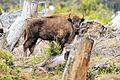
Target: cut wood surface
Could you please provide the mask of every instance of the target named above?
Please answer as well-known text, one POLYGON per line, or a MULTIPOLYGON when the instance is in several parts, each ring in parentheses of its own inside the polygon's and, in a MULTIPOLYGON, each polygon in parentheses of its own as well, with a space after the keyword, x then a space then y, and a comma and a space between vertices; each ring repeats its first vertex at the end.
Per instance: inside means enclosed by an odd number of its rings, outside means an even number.
POLYGON ((70 66, 68 67, 69 69, 70 70, 66 72, 65 77, 61 80, 86 80, 86 77, 89 64, 91 52, 93 45, 94 41, 92 39, 86 38, 82 38, 78 45, 77 44, 76 50, 74 54, 75 54, 75 56, 73 60, 73 63, 68 65, 70 66))

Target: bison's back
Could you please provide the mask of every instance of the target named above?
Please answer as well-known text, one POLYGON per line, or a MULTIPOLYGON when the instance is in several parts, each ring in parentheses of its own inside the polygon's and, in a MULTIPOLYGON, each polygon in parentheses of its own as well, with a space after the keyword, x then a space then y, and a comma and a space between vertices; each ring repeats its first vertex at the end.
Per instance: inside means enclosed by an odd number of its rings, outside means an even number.
POLYGON ((50 40, 48 39, 53 40, 56 38, 56 37, 62 39, 63 37, 66 33, 70 33, 72 29, 71 24, 71 23, 67 21, 68 20, 63 17, 59 16, 56 17, 49 18, 45 18, 44 21, 44 22, 39 32, 41 32, 38 34, 42 36, 39 36, 44 39, 50 40))

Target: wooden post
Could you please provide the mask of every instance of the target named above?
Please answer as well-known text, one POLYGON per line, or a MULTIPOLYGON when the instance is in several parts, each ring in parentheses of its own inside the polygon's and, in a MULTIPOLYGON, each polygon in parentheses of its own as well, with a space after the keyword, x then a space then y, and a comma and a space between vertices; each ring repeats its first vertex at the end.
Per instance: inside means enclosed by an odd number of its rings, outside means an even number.
POLYGON ((62 80, 86 80, 86 77, 89 63, 90 59, 91 52, 93 45, 94 41, 92 39, 86 38, 82 38, 78 44, 77 43, 75 54, 74 52, 75 56, 72 64, 68 65, 71 66, 67 68, 69 68, 69 71, 64 75, 66 75, 64 79, 62 80))

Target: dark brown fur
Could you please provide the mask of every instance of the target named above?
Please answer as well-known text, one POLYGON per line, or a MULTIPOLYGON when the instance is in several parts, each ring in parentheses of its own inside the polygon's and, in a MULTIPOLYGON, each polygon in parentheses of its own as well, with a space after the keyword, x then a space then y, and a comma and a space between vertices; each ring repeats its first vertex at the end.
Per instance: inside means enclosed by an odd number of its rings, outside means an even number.
POLYGON ((25 25, 25 29, 26 27, 24 37, 25 41, 23 45, 24 51, 25 53, 28 47, 30 51, 30 54, 33 53, 34 48, 39 37, 40 38, 43 40, 53 41, 54 40, 59 42, 62 48, 67 44, 71 43, 71 42, 74 38, 77 33, 78 33, 79 27, 82 21, 83 23, 84 19, 82 19, 77 16, 70 17, 70 15, 68 18, 61 16, 51 16, 47 17, 44 17, 29 19, 26 20, 25 25))

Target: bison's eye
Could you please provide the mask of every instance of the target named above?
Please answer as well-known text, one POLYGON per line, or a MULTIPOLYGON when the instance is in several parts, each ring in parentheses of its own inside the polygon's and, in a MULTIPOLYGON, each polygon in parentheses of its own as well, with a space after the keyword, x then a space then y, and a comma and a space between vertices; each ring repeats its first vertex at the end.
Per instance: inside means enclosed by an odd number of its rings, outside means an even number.
POLYGON ((73 23, 72 19, 70 18, 67 19, 67 20, 72 23, 73 23))
POLYGON ((83 17, 80 22, 82 23, 85 19, 83 17))

